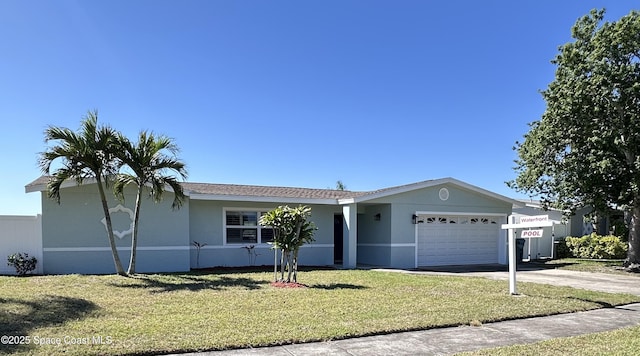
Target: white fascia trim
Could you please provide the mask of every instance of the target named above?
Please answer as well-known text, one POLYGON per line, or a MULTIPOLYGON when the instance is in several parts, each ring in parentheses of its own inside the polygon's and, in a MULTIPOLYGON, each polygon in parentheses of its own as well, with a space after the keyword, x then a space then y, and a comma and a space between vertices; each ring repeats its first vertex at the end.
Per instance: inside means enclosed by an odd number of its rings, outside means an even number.
POLYGON ((339 203, 334 199, 322 199, 300 198, 274 197, 261 197, 251 196, 229 195, 216 195, 192 193, 189 199, 196 200, 225 201, 261 202, 276 203, 309 204, 332 205, 336 205, 339 203))
POLYGON ((431 180, 415 184, 411 184, 395 188, 372 194, 365 195, 360 197, 338 200, 338 204, 346 204, 362 202, 408 192, 435 186, 446 184, 452 184, 477 193, 491 197, 495 199, 510 203, 517 206, 521 206, 523 204, 518 201, 484 189, 458 180, 450 177, 432 180, 431 180))
MULTIPOLYGON (((46 184, 42 184, 30 186, 26 186, 25 189, 25 193, 38 192, 43 192, 47 190, 47 184, 45 183, 46 184)), ((67 180, 61 184, 61 188, 66 188, 79 186, 75 180, 67 180)), ((90 184, 94 184, 97 182, 95 178, 86 178, 82 184, 83 185, 90 184)))
POLYGON ((419 215, 439 215, 462 216, 494 216, 505 217, 509 215, 510 214, 502 213, 497 213, 475 212, 452 212, 430 211, 418 211, 414 214, 419 215))
POLYGON ((372 194, 354 198, 355 203, 359 202, 366 201, 389 196, 403 193, 417 190, 439 185, 447 183, 451 183, 452 178, 444 178, 442 179, 431 180, 416 184, 409 184, 409 185, 387 190, 380 192, 372 194))
MULTIPOLYGON (((75 187, 83 185, 97 184, 97 180, 94 178, 86 178, 83 183, 79 185, 75 180, 71 179, 67 180, 61 184, 61 188, 66 188, 75 187)), ((37 185, 29 186, 25 187, 25 193, 38 192, 42 192, 47 190, 47 184, 41 184, 37 185)), ((170 192, 174 192, 172 188, 168 185, 165 186, 166 191, 170 192)), ((187 196, 190 194, 187 190, 183 193, 187 196)), ((146 183, 145 186, 151 187, 151 183, 146 183)))
MULTIPOLYGON (((96 252, 111 251, 111 247, 51 247, 47 248, 43 248, 43 252, 96 252)), ((137 251, 166 251, 185 250, 189 250, 191 246, 149 246, 147 247, 137 247, 137 251)), ((117 250, 121 251, 131 250, 131 247, 117 247, 117 250)))
POLYGON ((443 178, 441 179, 431 180, 423 182, 416 184, 410 184, 408 185, 390 189, 380 192, 372 194, 368 194, 363 196, 354 198, 340 200, 338 201, 342 204, 363 202, 366 201, 376 199, 403 193, 417 190, 452 182, 457 181, 451 178, 443 178))
POLYGON ((360 243, 356 246, 361 247, 359 246, 366 247, 393 247, 391 248, 400 247, 414 247, 417 245, 414 243, 393 243, 389 244, 379 243, 360 243))

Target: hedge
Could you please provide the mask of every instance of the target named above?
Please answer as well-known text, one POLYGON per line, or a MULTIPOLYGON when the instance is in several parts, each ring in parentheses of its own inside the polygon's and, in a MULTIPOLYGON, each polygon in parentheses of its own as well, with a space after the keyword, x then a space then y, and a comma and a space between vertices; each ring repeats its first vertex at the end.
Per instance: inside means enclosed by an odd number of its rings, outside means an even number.
POLYGON ((595 233, 594 233, 580 237, 566 237, 565 239, 566 245, 569 249, 573 257, 589 259, 622 259, 626 257, 628 245, 622 241, 619 237, 610 235, 606 236, 598 235, 595 233))

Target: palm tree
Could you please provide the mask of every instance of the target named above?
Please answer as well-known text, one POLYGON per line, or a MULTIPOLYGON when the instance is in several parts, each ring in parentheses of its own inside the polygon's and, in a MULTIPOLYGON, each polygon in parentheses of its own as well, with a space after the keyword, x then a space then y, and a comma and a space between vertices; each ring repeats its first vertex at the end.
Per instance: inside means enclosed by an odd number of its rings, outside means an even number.
POLYGON ((117 136, 121 151, 117 154, 119 158, 129 170, 119 173, 114 184, 114 191, 117 197, 124 200, 124 188, 130 184, 135 184, 137 189, 130 261, 127 273, 134 274, 135 270, 141 201, 145 188, 149 189, 149 196, 157 203, 161 201, 166 186, 170 187, 174 194, 172 209, 176 210, 180 208, 185 198, 182 186, 175 176, 166 174, 171 171, 183 179, 187 178, 186 165, 175 157, 179 150, 171 138, 164 136, 157 136, 146 131, 141 131, 138 138, 138 142, 134 144, 122 135, 117 136))
POLYGON ((67 128, 50 126, 44 131, 45 142, 56 141, 56 145, 50 147, 40 155, 38 163, 43 174, 51 176, 47 186, 49 198, 55 199, 60 205, 60 190, 63 183, 73 178, 79 186, 86 179, 95 179, 98 189, 105 218, 109 242, 115 266, 116 272, 121 275, 125 275, 116 247, 112 224, 104 188, 109 185, 109 181, 118 171, 121 162, 113 155, 117 150, 117 135, 114 129, 107 126, 98 126, 98 116, 97 111, 90 111, 83 119, 79 130, 75 132, 67 128), (61 161, 62 166, 51 172, 53 161, 61 161))

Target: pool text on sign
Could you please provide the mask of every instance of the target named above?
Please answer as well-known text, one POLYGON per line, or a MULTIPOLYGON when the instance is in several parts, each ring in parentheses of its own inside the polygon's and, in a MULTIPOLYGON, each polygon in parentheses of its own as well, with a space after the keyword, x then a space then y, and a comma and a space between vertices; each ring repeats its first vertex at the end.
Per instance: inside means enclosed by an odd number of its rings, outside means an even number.
POLYGON ((535 230, 523 230, 521 233, 521 237, 524 238, 539 238, 543 236, 543 230, 541 229, 537 229, 535 230))

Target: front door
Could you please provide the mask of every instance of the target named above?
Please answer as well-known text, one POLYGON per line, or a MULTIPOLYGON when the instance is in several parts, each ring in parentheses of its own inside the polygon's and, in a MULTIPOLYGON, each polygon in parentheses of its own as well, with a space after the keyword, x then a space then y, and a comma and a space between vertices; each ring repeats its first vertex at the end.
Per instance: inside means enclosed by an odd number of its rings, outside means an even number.
POLYGON ((334 217, 334 264, 342 264, 343 260, 343 218, 342 214, 335 214, 334 217))

